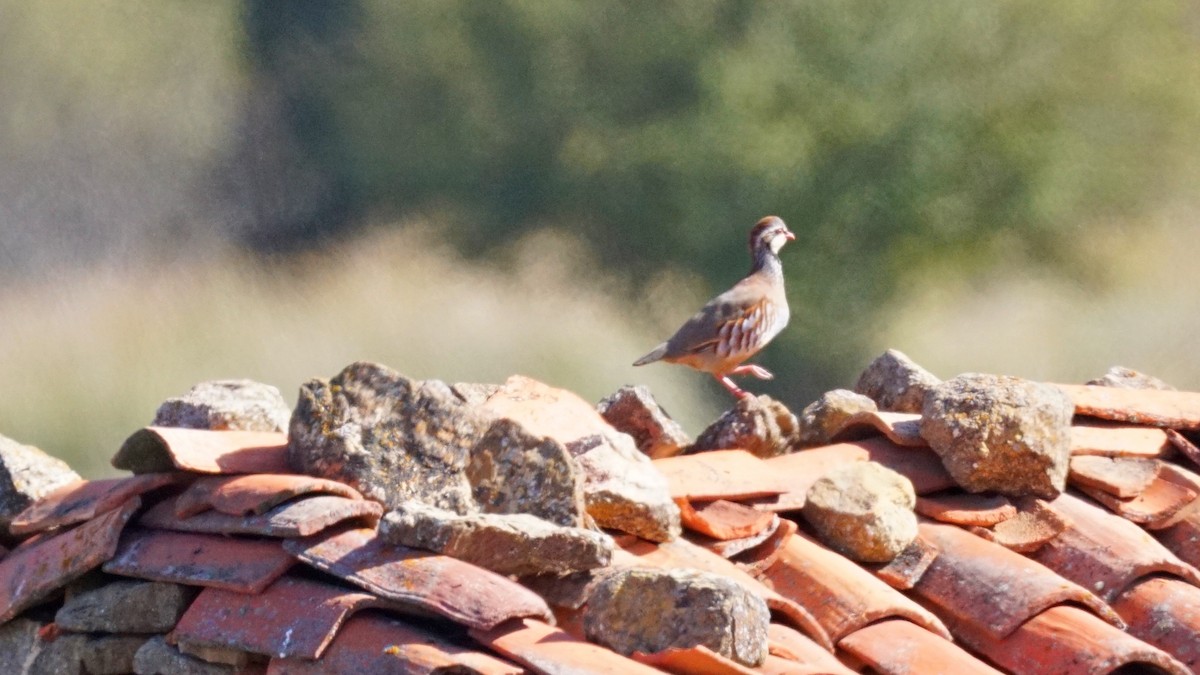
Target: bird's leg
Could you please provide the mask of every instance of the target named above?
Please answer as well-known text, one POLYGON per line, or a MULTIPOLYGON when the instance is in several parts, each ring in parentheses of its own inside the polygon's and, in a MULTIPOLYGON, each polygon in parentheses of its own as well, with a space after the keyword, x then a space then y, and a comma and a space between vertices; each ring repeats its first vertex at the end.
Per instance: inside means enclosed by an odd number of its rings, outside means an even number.
POLYGON ((747 364, 738 367, 731 370, 729 374, 734 375, 752 375, 760 379, 767 380, 773 379, 774 375, 763 367, 751 364, 747 364))
POLYGON ((726 376, 724 376, 713 374, 714 378, 718 380, 722 385, 736 397, 740 399, 751 397, 752 395, 738 387, 735 383, 726 376))

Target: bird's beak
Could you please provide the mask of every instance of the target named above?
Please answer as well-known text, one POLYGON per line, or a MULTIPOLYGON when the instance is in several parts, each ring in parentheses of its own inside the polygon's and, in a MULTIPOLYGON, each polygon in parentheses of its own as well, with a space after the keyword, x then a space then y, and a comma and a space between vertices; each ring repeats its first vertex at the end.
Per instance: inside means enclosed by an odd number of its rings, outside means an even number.
POLYGON ((784 233, 785 238, 790 241, 794 241, 796 238, 795 234, 789 230, 784 233))

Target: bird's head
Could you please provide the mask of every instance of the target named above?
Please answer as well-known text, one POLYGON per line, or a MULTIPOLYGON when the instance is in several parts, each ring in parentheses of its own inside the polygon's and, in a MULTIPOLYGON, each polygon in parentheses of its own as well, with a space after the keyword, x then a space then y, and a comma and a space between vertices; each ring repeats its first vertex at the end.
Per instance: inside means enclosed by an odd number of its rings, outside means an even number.
POLYGON ((750 250, 756 258, 760 252, 767 250, 777 254, 787 241, 795 240, 795 236, 788 228, 782 219, 776 216, 767 216, 760 220, 751 231, 749 241, 750 250))

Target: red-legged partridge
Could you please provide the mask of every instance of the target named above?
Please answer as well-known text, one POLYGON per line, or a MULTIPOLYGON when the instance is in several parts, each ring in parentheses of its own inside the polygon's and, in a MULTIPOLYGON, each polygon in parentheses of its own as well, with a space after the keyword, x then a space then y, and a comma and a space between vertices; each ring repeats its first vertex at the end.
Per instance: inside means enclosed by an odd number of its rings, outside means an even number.
POLYGON ((769 216, 759 221, 751 231, 749 241, 753 262, 752 272, 730 289, 711 300, 696 314, 683 324, 673 336, 637 361, 632 365, 639 366, 661 360, 685 365, 710 374, 738 398, 750 396, 729 379, 729 375, 752 375, 761 379, 771 379, 774 375, 758 365, 741 365, 766 346, 789 322, 789 310, 785 294, 782 264, 777 254, 785 243, 796 238, 781 218, 769 216))

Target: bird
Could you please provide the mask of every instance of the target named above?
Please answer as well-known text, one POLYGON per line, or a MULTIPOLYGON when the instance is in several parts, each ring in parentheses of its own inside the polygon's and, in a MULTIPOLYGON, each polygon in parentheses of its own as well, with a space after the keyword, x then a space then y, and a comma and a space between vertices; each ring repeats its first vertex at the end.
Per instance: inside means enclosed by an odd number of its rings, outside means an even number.
POLYGON ((711 300, 681 326, 673 336, 633 363, 636 367, 659 361, 685 365, 710 374, 738 399, 752 396, 730 380, 730 375, 751 375, 764 380, 773 379, 774 375, 761 366, 742 364, 759 352, 787 326, 790 314, 785 293, 783 269, 779 254, 784 245, 796 237, 778 216, 767 216, 757 222, 749 234, 749 247, 753 263, 749 274, 729 289, 711 300))

